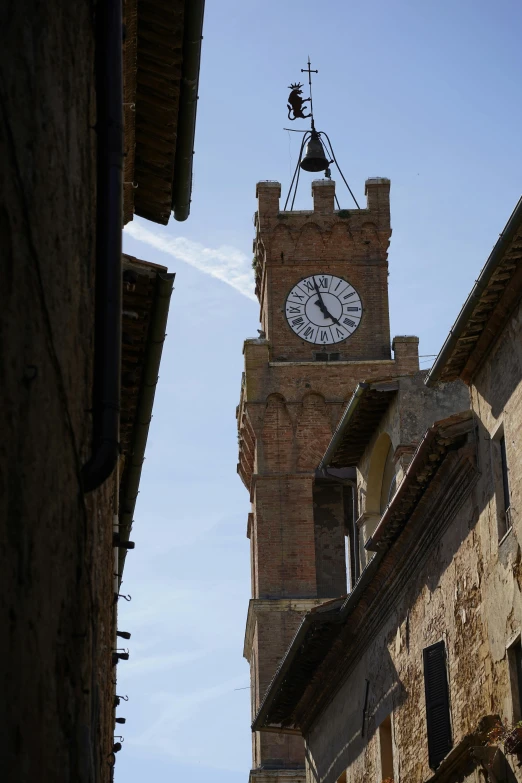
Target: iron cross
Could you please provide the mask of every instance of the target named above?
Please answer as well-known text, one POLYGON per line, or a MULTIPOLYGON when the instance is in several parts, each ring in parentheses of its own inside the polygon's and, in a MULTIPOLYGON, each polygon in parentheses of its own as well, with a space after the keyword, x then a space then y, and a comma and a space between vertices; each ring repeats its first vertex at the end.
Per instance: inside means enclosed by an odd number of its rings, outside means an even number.
POLYGON ((311 69, 310 57, 308 56, 308 69, 301 69, 302 74, 304 72, 308 73, 309 79, 310 101, 310 112, 312 116, 312 128, 314 124, 313 119, 313 109, 312 92, 312 88, 311 73, 318 73, 318 70, 311 69))

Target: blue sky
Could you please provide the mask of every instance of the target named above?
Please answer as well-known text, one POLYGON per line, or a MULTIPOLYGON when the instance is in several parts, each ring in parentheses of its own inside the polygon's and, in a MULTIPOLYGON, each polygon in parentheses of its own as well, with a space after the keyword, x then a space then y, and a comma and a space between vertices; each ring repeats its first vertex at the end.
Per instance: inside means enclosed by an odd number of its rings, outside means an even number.
MULTIPOLYGON (((137 219, 124 231, 126 251, 176 271, 176 282, 133 534, 137 549, 127 557, 123 588, 133 602, 120 602, 120 628, 132 632, 130 661, 118 665, 118 692, 130 695, 118 712, 126 717, 124 750, 118 755, 116 782, 139 783, 145 780, 198 782, 212 774, 213 783, 246 783, 250 767, 249 690, 248 666, 241 656, 250 586, 247 534, 248 495, 236 474, 235 406, 238 402, 244 338, 257 335, 258 307, 252 296, 251 263, 256 180, 279 179, 286 194, 298 151, 298 134, 286 133, 288 84, 300 78, 309 53, 318 72, 313 88, 317 127, 328 132, 340 164, 359 202, 364 203, 364 180, 372 175, 390 177, 393 233, 389 257, 391 334, 419 334, 421 354, 436 354, 522 191, 521 127, 522 7, 516 0, 376 0, 372 2, 289 0, 207 0, 198 115, 192 212, 188 221, 163 227, 137 219)), ((311 208, 309 175, 304 175, 296 208, 311 208)), ((351 207, 350 196, 337 184, 341 207, 351 207)))

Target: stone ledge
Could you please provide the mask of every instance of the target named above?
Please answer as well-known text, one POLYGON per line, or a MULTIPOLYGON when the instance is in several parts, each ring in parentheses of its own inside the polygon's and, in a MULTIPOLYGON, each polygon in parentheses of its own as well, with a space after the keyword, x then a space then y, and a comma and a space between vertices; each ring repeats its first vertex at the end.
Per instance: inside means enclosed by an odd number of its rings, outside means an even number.
POLYGON ((279 361, 269 362, 269 367, 309 366, 320 367, 323 371, 326 366, 334 368, 339 366, 348 365, 371 365, 375 364, 390 365, 396 365, 396 359, 380 359, 368 360, 361 359, 363 360, 319 361, 279 361))
POLYGON ((296 783, 305 783, 306 777, 306 772, 304 768, 298 769, 287 769, 281 768, 279 769, 254 769, 250 771, 249 778, 249 783, 278 783, 278 781, 293 781, 296 783))

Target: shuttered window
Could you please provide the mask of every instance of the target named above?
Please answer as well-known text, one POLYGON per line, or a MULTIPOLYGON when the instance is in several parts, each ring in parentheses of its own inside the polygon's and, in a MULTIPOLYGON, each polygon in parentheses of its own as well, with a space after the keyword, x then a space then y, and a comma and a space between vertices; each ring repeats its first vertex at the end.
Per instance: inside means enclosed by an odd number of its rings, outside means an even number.
POLYGON ((426 709, 429 762, 431 769, 436 769, 452 747, 452 741, 446 661, 445 644, 441 641, 423 650, 426 709))

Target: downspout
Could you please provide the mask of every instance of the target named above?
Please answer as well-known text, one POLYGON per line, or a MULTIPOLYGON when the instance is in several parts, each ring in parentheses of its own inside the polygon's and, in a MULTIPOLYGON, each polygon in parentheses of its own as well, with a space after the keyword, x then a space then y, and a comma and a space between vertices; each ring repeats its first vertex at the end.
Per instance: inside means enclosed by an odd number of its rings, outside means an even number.
POLYGON ((97 177, 95 300, 95 341, 92 419, 92 455, 82 469, 82 483, 84 492, 89 492, 100 486, 113 472, 119 453, 120 379, 121 365, 122 207, 123 121, 122 54, 122 0, 99 0, 96 6, 96 87, 97 177))
POLYGON ((184 221, 189 217, 192 186, 192 173, 200 65, 205 0, 186 0, 185 9, 182 74, 179 105, 172 199, 172 209, 176 220, 184 221))

